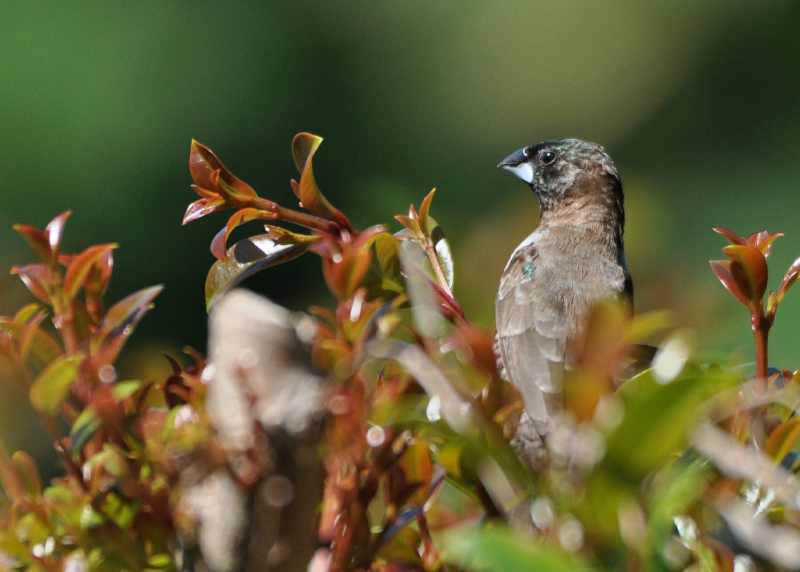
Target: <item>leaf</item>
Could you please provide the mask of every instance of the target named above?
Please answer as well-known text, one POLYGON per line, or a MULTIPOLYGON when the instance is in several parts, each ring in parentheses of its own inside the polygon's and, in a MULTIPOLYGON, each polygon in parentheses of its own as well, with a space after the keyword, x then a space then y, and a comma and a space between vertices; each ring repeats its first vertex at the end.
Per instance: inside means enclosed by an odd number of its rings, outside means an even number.
POLYGON ((21 475, 25 483, 28 494, 32 496, 40 495, 42 491, 42 480, 35 462, 30 455, 23 451, 18 451, 12 454, 11 461, 15 466, 18 474, 21 475))
POLYGON ((717 277, 725 288, 738 300, 745 306, 749 306, 750 303, 748 298, 742 290, 733 275, 731 269, 731 262, 727 260, 713 260, 708 262, 712 271, 717 277))
POLYGON ((74 454, 80 454, 84 447, 91 439, 102 424, 101 420, 92 407, 85 408, 74 422, 70 430, 71 450, 74 454))
POLYGON ((69 300, 73 299, 79 292, 93 267, 101 262, 111 251, 119 246, 115 243, 92 245, 72 259, 67 270, 64 281, 64 292, 69 300))
POLYGON ((50 305, 50 296, 48 292, 52 286, 54 278, 53 273, 47 265, 43 264, 32 264, 23 266, 15 266, 11 268, 11 273, 17 275, 32 294, 41 301, 50 305))
POLYGON ((214 212, 222 209, 225 205, 225 200, 219 196, 215 198, 205 198, 197 200, 189 204, 184 214, 182 221, 182 226, 204 217, 214 212))
POLYGON ((462 527, 448 532, 442 537, 443 557, 445 561, 466 567, 471 570, 499 572, 535 570, 537 572, 587 571, 591 569, 588 564, 578 557, 570 555, 545 542, 516 534, 506 528, 498 526, 486 526, 482 528, 462 527))
POLYGON ((200 188, 217 193, 224 198, 225 197, 238 201, 256 197, 257 193, 252 187, 234 175, 221 161, 212 150, 195 140, 191 141, 189 160, 189 169, 194 182, 200 188))
POLYGON ((156 285, 138 291, 128 296, 111 307, 106 314, 92 343, 92 347, 99 352, 95 357, 98 364, 105 364, 114 361, 124 344, 146 312, 150 309, 155 298, 159 295, 164 287, 160 285, 156 285))
POLYGON ((264 227, 267 233, 267 236, 278 244, 313 244, 321 240, 323 236, 316 234, 307 234, 294 232, 279 226, 266 224, 264 227))
POLYGON ((60 250, 60 245, 63 235, 63 230, 67 220, 71 217, 72 211, 68 210, 59 214, 50 221, 45 228, 45 231, 53 258, 57 257, 60 250))
POLYGON ((747 245, 753 246, 759 249, 765 257, 769 256, 773 243, 778 239, 783 237, 785 234, 780 232, 776 233, 769 233, 766 229, 748 237, 745 241, 747 245))
POLYGON ((75 354, 71 355, 65 355, 53 362, 40 373, 30 388, 30 396, 31 402, 36 409, 48 414, 54 414, 68 394, 71 386, 76 379, 78 370, 84 358, 83 354, 75 354))
POLYGON ((800 258, 796 258, 787 270, 777 291, 771 294, 768 299, 767 309, 770 314, 774 315, 778 305, 780 304, 788 291, 794 284, 800 276, 800 258))
POLYGON ((29 322, 31 318, 38 314, 42 309, 41 305, 37 303, 30 303, 18 310, 14 317, 14 322, 20 325, 23 325, 29 322))
POLYGON ((21 235, 38 256, 45 262, 49 262, 52 258, 52 253, 47 236, 45 232, 31 225, 17 224, 12 227, 17 233, 21 235))
POLYGON ((778 462, 781 462, 786 455, 794 449, 800 437, 800 418, 795 417, 781 424, 773 430, 768 439, 765 447, 766 453, 778 462))
POLYGON ((19 340, 19 351, 20 359, 24 362, 39 331, 40 326, 47 314, 45 311, 41 311, 30 319, 23 327, 20 333, 19 340))
POLYGON ((731 273, 742 291, 752 304, 759 303, 766 289, 768 273, 766 260, 764 254, 755 247, 747 245, 728 245, 721 250, 731 259, 731 273))
POLYGON ((260 209, 252 208, 244 208, 235 212, 228 220, 226 226, 217 233, 211 243, 210 250, 213 255, 219 260, 225 260, 227 257, 227 244, 230 234, 239 226, 253 220, 262 219, 269 219, 273 220, 277 218, 277 213, 260 209))
POLYGON ((141 389, 143 385, 141 381, 133 379, 129 380, 120 381, 114 384, 112 391, 113 397, 118 401, 122 401, 133 395, 141 389))
POLYGON ((218 297, 250 276, 262 270, 294 259, 305 253, 309 247, 305 244, 278 244, 267 235, 257 235, 237 242, 228 249, 226 260, 217 260, 210 269, 206 278, 205 289, 206 308, 209 310, 218 297))
POLYGON ((738 375, 716 368, 701 369, 695 366, 687 366, 679 376, 669 383, 661 384, 650 369, 641 373, 622 386, 618 393, 623 398, 624 418, 607 438, 607 452, 604 461, 617 472, 621 471, 628 479, 640 479, 686 446, 688 435, 706 409, 706 401, 715 394, 738 384, 740 380, 738 375))
POLYGON ((316 181, 313 169, 313 158, 322 141, 321 137, 306 132, 302 132, 295 135, 292 142, 292 149, 294 161, 301 175, 299 183, 291 186, 293 190, 305 209, 314 214, 330 220, 334 220, 347 229, 351 226, 346 216, 332 205, 322 193, 316 181))
POLYGON ((425 196, 420 206, 418 217, 419 223, 422 228, 426 228, 428 225, 428 219, 433 198, 434 198, 437 190, 438 189, 434 188, 425 196))
POLYGON ((741 237, 732 231, 726 228, 722 227, 713 227, 712 229, 713 231, 729 240, 733 244, 745 244, 745 239, 741 237))

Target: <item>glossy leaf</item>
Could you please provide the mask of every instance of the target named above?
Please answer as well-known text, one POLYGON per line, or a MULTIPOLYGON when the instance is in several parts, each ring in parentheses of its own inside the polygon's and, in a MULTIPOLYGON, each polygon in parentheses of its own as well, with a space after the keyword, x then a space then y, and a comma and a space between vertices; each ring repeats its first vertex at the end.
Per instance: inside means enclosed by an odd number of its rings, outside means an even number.
POLYGON ((257 235, 237 242, 228 249, 226 260, 217 260, 209 271, 206 279, 205 290, 206 308, 210 309, 212 305, 219 296, 255 273, 265 269, 294 259, 305 253, 309 246, 305 244, 279 244, 267 235, 257 235))
POLYGON ((731 268, 731 261, 725 260, 713 260, 708 262, 712 271, 717 277, 725 288, 738 300, 745 306, 749 306, 750 302, 749 298, 743 291, 734 277, 731 268))
POLYGON ((227 243, 231 233, 239 226, 253 220, 277 219, 277 214, 274 212, 253 208, 244 208, 235 212, 228 220, 226 226, 217 233, 211 243, 210 250, 213 255, 219 260, 225 260, 227 257, 227 243))
POLYGON ((767 309, 769 313, 774 315, 778 305, 779 305, 788 291, 794 284, 800 276, 800 258, 796 258, 787 270, 777 290, 769 296, 767 309))
POLYGON ((317 184, 313 169, 313 158, 322 141, 321 137, 306 132, 302 132, 295 135, 292 144, 293 157, 298 170, 301 174, 299 183, 292 185, 293 191, 301 202, 303 208, 314 214, 339 223, 347 229, 351 226, 346 216, 332 205, 322 193, 317 184))
POLYGON ((64 355, 53 362, 41 372, 31 386, 30 393, 31 402, 36 409, 48 414, 54 414, 67 396, 73 383, 76 379, 79 368, 84 358, 82 354, 64 355))
POLYGON ((745 244, 745 239, 740 236, 731 230, 723 227, 713 227, 712 229, 713 231, 729 240, 733 244, 745 244))
POLYGON ((65 295, 71 300, 75 297, 83 286, 94 266, 98 264, 113 250, 119 246, 113 243, 90 246, 74 258, 70 263, 66 273, 63 286, 65 295))
POLYGON ((419 223, 422 228, 427 228, 429 223, 428 219, 432 202, 435 196, 437 189, 433 188, 425 197, 422 202, 420 206, 418 217, 419 223))
POLYGON ((772 246, 776 240, 783 237, 784 233, 780 232, 776 233, 769 233, 768 231, 764 230, 750 236, 746 240, 746 244, 758 248, 766 258, 769 256, 772 246))
POLYGON ((45 262, 49 262, 52 258, 52 253, 47 235, 44 231, 30 225, 18 224, 13 226, 14 230, 23 237, 36 254, 45 262))
POLYGON ((194 221, 206 216, 225 207, 225 200, 219 196, 215 198, 203 198, 195 201, 189 204, 184 214, 182 221, 182 226, 194 221))
POLYGON ((766 260, 763 253, 757 247, 746 245, 730 245, 723 248, 723 252, 731 259, 730 271, 737 284, 746 298, 753 304, 759 303, 766 289, 768 273, 766 260))
POLYGON ((220 160, 212 150, 195 140, 192 140, 190 148, 189 163, 190 172, 194 182, 199 188, 216 193, 224 197, 238 201, 254 198, 258 195, 252 187, 234 175, 220 160))
POLYGON ((99 329, 92 342, 92 347, 98 351, 95 359, 100 364, 109 363, 113 361, 136 326, 146 313, 152 306, 153 302, 164 286, 158 285, 137 291, 118 302, 109 309, 100 325, 99 329))
POLYGON ((23 266, 15 266, 11 268, 11 273, 17 275, 32 294, 38 299, 46 304, 50 304, 50 298, 49 291, 52 286, 55 276, 48 266, 44 264, 31 264, 23 266))
POLYGON ((63 234, 64 227, 67 221, 71 216, 72 212, 67 210, 54 217, 47 225, 45 229, 45 233, 47 237, 51 252, 54 257, 58 255, 63 234))

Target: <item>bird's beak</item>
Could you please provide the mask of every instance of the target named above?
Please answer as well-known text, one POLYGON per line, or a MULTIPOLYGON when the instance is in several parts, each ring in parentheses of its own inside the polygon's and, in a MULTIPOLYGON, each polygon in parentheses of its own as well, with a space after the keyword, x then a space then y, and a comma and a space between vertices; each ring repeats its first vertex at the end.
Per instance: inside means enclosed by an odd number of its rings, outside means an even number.
POLYGON ((509 171, 526 183, 531 184, 534 178, 534 170, 532 165, 524 153, 524 148, 520 148, 509 155, 499 162, 497 167, 509 171))

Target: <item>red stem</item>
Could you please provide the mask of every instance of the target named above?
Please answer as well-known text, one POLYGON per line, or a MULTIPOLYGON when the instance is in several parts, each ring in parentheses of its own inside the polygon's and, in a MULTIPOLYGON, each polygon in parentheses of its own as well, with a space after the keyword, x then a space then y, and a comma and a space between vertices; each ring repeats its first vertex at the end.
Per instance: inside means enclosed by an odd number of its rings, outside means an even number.
POLYGON ((751 320, 756 354, 756 369, 757 387, 759 391, 766 391, 767 387, 768 367, 768 337, 771 324, 771 320, 765 316, 761 308, 758 308, 753 311, 751 320))

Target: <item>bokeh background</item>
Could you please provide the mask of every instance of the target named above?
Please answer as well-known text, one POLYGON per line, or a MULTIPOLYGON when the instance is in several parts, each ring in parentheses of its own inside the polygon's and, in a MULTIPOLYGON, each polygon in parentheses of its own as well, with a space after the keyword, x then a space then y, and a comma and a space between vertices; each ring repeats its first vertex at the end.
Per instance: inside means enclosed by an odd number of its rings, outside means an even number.
MULTIPOLYGON (((787 231, 771 258, 777 274, 799 254, 800 116, 800 2, 491 2, 485 1, 315 2, 299 1, 276 3, 147 2, 5 3, 0 48, 0 193, 0 268, 29 260, 30 254, 10 227, 14 221, 42 225, 62 209, 73 208, 65 245, 78 250, 93 242, 120 242, 110 299, 158 282, 166 286, 155 311, 144 320, 125 360, 128 375, 158 375, 162 350, 176 352, 186 343, 203 350, 206 330, 202 283, 212 259, 206 245, 226 218, 221 214, 182 228, 179 220, 190 199, 187 159, 190 137, 210 145, 237 174, 275 201, 293 203, 287 180, 294 174, 288 143, 297 130, 311 130, 327 138, 316 160, 317 176, 328 197, 361 225, 388 221, 435 186, 439 189, 433 212, 447 232, 456 255, 456 291, 471 318, 491 327, 496 283, 509 252, 536 225, 537 209, 532 193, 493 166, 512 149, 547 138, 576 136, 605 143, 623 173, 628 211, 627 251, 636 282, 637 309, 674 309, 677 326, 690 328, 705 351, 731 359, 751 359, 746 313, 723 291, 706 267, 724 242, 709 229, 722 224, 742 233, 765 229, 787 231)), ((292 309, 328 302, 314 256, 309 256, 252 279, 247 285, 292 309)), ((14 389, 0 388, 0 433, 11 447, 47 448, 14 389)), ((773 364, 798 367, 796 324, 800 316, 800 295, 790 296, 773 331, 773 364)), ((0 314, 8 314, 28 299, 21 287, 5 274, 0 279, 0 314)))

